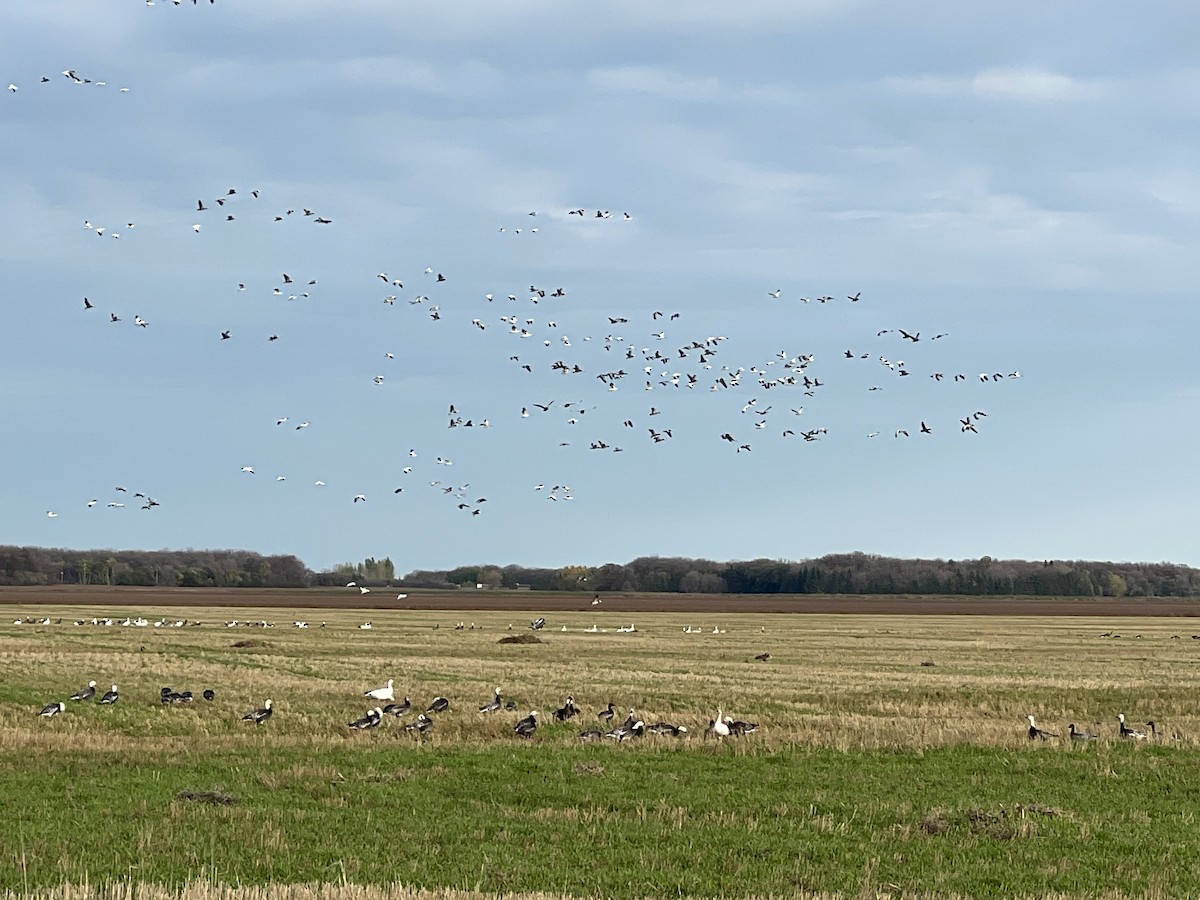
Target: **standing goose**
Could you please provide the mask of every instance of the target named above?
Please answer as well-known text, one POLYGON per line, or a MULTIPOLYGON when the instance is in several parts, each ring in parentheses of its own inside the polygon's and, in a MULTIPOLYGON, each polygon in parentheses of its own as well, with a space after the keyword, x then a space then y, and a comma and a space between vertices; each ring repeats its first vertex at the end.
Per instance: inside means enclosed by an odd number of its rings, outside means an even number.
POLYGON ((1027 718, 1029 723, 1028 736, 1030 740, 1047 740, 1051 738, 1055 738, 1059 736, 1058 734, 1049 732, 1039 728, 1036 725, 1034 715, 1029 715, 1027 718))
POLYGON ((553 715, 556 721, 563 722, 579 714, 578 708, 574 706, 573 696, 568 696, 564 705, 560 708, 555 710, 553 715))
POLYGON ((91 680, 86 687, 82 688, 69 698, 73 701, 87 701, 94 697, 96 690, 96 681, 91 680))
POLYGON ((1125 715, 1122 713, 1118 715, 1120 737, 1135 740, 1144 740, 1147 736, 1146 731, 1139 731, 1128 727, 1125 721, 1125 715))
POLYGON ((388 679, 386 685, 366 691, 363 695, 373 699, 388 702, 394 701, 394 679, 388 679))
POLYGON ((99 703, 102 705, 109 705, 114 704, 119 700, 118 688, 116 684, 113 684, 110 690, 108 691, 100 698, 99 703))
POLYGON ((1069 726, 1069 736, 1072 741, 1092 741, 1097 740, 1097 736, 1088 732, 1078 731, 1076 729, 1075 723, 1071 723, 1069 726))
POLYGON ((707 730, 719 738, 727 737, 730 733, 730 728, 723 716, 721 708, 718 708, 718 713, 715 719, 710 722, 707 730))
POLYGON ((250 711, 241 718, 245 721, 250 721, 257 725, 262 725, 273 716, 273 709, 272 700, 268 698, 264 702, 263 707, 250 711))
POLYGON ((614 702, 610 701, 606 709, 602 710, 597 714, 599 719, 603 721, 610 722, 615 718, 615 706, 614 702))

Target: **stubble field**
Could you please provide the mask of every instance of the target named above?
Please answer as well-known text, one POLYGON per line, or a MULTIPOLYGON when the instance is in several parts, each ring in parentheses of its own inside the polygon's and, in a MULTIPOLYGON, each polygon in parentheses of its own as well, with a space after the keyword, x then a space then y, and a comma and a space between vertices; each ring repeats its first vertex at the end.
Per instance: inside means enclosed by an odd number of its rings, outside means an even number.
POLYGON ((1185 618, 1008 617, 646 612, 606 609, 549 611, 537 644, 499 644, 509 634, 528 634, 531 615, 510 611, 157 607, 111 598, 105 606, 6 605, 0 625, 0 885, 13 896, 55 889, 64 897, 187 891, 213 898, 232 884, 253 896, 421 896, 420 891, 545 892, 554 896, 901 896, 1176 896, 1200 892, 1195 830, 1200 705, 1196 701, 1200 648, 1185 618), (403 729, 413 714, 362 732, 345 727, 374 704, 361 694, 391 678, 418 710, 440 694, 452 703, 423 737, 403 729), (686 726, 686 736, 580 742, 610 699, 623 715, 686 726), (744 738, 707 738, 704 731, 718 709, 760 727, 744 738), (89 680, 121 690, 113 707, 66 700, 89 680), (1160 737, 1118 739, 1117 713, 1139 728, 1153 718, 1160 737), (543 723, 530 741, 514 736, 513 724, 534 709, 543 723), (1064 738, 1032 743, 1026 736, 1028 714, 1064 738), (277 712, 260 728, 240 718, 270 697, 277 712), (158 699, 162 686, 194 692, 193 703, 163 706, 158 699), (572 694, 583 716, 559 725, 550 714, 572 694), (137 616, 204 625, 123 627, 117 623, 137 616), (516 709, 479 713, 497 685, 516 709), (1069 723, 1101 736, 1095 743, 1066 740, 1069 723), (37 711, 59 699, 68 709, 46 720, 37 711), (224 623, 272 621, 272 628, 224 623))

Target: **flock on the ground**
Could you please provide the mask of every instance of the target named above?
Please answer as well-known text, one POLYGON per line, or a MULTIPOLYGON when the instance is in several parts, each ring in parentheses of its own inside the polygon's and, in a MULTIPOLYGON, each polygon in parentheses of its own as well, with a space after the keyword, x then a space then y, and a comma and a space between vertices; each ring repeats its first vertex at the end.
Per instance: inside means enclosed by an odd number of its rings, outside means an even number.
MULTIPOLYGON (((1182 734, 1177 728, 1168 733, 1160 733, 1156 722, 1152 719, 1146 722, 1144 728, 1131 727, 1126 721, 1124 713, 1120 713, 1116 716, 1118 725, 1116 734, 1119 740, 1142 741, 1148 738, 1156 740, 1161 738, 1175 740, 1182 740, 1182 734)), ((1027 715, 1028 725, 1027 734, 1030 741, 1047 741, 1061 738, 1061 733, 1050 731, 1038 726, 1033 715, 1027 715)), ((1103 738, 1100 734, 1078 729, 1075 723, 1070 723, 1067 732, 1068 739, 1074 742, 1088 742, 1097 741, 1103 738)))
MULTIPOLYGON (((380 704, 366 710, 364 715, 345 724, 348 729, 362 731, 379 728, 386 721, 402 719, 415 712, 415 716, 402 726, 405 732, 423 735, 435 729, 435 715, 451 712, 451 702, 446 696, 437 696, 421 711, 407 695, 397 701, 394 678, 384 684, 363 692, 363 696, 380 704)), ((619 742, 640 738, 647 734, 680 737, 690 734, 688 727, 661 720, 648 725, 631 706, 625 719, 620 722, 615 702, 611 701, 595 714, 600 727, 582 729, 577 736, 582 741, 597 741, 606 738, 619 742)), ((720 738, 749 735, 758 730, 758 723, 732 718, 718 708, 716 717, 710 720, 704 734, 720 738)), ((116 704, 121 697, 117 683, 97 699, 97 682, 92 680, 68 698, 73 705, 95 701, 107 707, 116 704)), ((168 685, 160 689, 158 700, 162 706, 191 705, 197 697, 191 690, 176 690, 168 685)), ((478 707, 479 715, 516 710, 517 702, 504 699, 502 688, 496 685, 492 697, 478 707)), ((512 732, 516 737, 533 738, 540 723, 540 711, 532 710, 513 725, 512 732)), ((273 700, 267 697, 261 706, 250 710, 241 716, 241 720, 260 726, 270 721, 275 711, 273 700)), ((585 715, 569 695, 562 706, 553 710, 552 717, 556 723, 566 723, 585 715)), ((65 712, 69 705, 64 701, 54 701, 43 706, 38 713, 39 717, 52 718, 65 712)), ((199 696, 209 704, 216 699, 215 690, 206 687, 199 696)))

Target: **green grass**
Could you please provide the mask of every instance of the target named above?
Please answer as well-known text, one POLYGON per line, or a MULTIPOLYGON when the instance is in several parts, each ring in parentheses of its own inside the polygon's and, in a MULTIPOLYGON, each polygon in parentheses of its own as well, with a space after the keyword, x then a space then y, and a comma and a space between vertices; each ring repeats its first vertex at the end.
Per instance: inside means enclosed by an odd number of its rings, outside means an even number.
POLYGON ((1200 894, 1200 859, 1192 834, 1200 795, 1194 750, 1141 746, 984 748, 965 746, 922 752, 854 752, 810 748, 759 752, 750 745, 582 746, 532 743, 429 750, 384 734, 317 753, 275 750, 269 743, 224 754, 198 748, 151 754, 59 753, 32 758, 0 752, 0 820, 6 822, 0 854, 17 865, 0 869, 0 889, 130 879, 177 885, 198 877, 229 882, 362 882, 613 897, 653 895, 786 895, 803 890, 855 894, 893 884, 906 893, 931 892, 978 896, 1095 895, 1116 885, 1173 896, 1200 894), (177 798, 183 792, 211 791, 236 800, 231 806, 177 798))
MULTIPOLYGON (((540 645, 499 646, 513 613, 448 614, 370 611, 376 629, 360 633, 355 612, 328 612, 329 628, 131 630, 0 625, 0 892, 22 893, 68 885, 366 885, 603 897, 848 895, 1039 896, 1200 896, 1200 853, 1192 836, 1200 796, 1196 657, 1200 652, 1178 620, 1138 620, 1143 639, 1119 644, 1097 637, 1107 626, 1089 620, 798 616, 726 616, 727 635, 684 636, 681 629, 697 617, 646 615, 633 635, 583 633, 600 615, 557 616, 540 645), (420 741, 391 721, 376 731, 350 734, 344 724, 368 706, 361 692, 389 677, 419 706, 444 693, 454 705, 420 741), (688 738, 582 745, 575 736, 611 698, 652 721, 665 717, 691 728, 688 738), (45 702, 68 695, 88 678, 122 687, 117 706, 75 705, 51 721, 33 715, 45 702), (1023 717, 1031 711, 1043 726, 1063 731, 1071 720, 1106 737, 1093 746, 1028 742, 1023 717), (721 743, 701 735, 717 705, 763 725, 757 735, 721 743), (1181 739, 1130 743, 1114 738, 1118 710, 1137 725, 1151 716, 1181 739), (159 686, 218 689, 216 702, 164 708, 156 700, 159 686), (553 726, 549 713, 570 692, 586 712, 582 722, 553 726), (529 708, 541 709, 544 723, 531 742, 514 738, 511 724, 529 708), (498 683, 519 710, 481 717, 475 710, 498 683), (260 729, 239 718, 269 695, 279 712, 260 729), (439 617, 478 621, 475 633, 431 628, 439 617), (234 649, 244 639, 266 640, 268 647, 234 649)), ((201 613, 200 618, 293 618, 277 611, 201 613)))

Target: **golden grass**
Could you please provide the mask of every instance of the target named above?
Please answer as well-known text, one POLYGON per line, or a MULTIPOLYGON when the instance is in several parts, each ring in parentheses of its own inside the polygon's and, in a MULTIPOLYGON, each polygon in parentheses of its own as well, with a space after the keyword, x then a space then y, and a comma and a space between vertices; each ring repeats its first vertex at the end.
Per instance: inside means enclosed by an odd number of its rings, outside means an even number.
MULTIPOLYGON (((209 750, 262 744, 317 748, 350 742, 405 741, 429 746, 510 740, 514 712, 483 716, 476 711, 498 684, 522 715, 537 708, 544 724, 569 693, 584 712, 578 728, 596 725, 594 712, 613 700, 622 715, 632 706, 647 723, 663 719, 689 727, 680 745, 736 754, 795 745, 848 749, 931 748, 962 743, 1016 747, 1026 743, 1024 717, 1032 712, 1047 729, 1065 732, 1069 723, 1113 738, 1119 711, 1138 727, 1152 717, 1166 734, 1193 747, 1199 738, 1200 642, 1193 641, 1187 619, 1121 619, 1118 638, 1101 636, 1113 623, 1083 618, 843 616, 760 614, 622 616, 578 612, 553 615, 537 645, 500 645, 497 638, 528 632, 525 614, 369 610, 39 608, 31 612, 13 606, 0 626, 0 744, 32 753, 61 749, 177 753, 200 739, 209 750), (394 720, 369 733, 350 732, 344 725, 374 703, 361 693, 391 677, 419 710, 436 695, 448 696, 453 705, 421 739, 402 731, 394 720), (89 679, 120 686, 122 698, 117 709, 75 708, 48 722, 33 715, 43 704, 66 697, 89 679), (719 748, 702 734, 719 705, 726 714, 760 723, 759 733, 719 748), (76 618, 142 616, 154 621, 161 615, 202 620, 200 628, 130 628, 71 625, 76 618), (162 685, 199 692, 207 686, 217 690, 216 702, 161 709, 156 698, 162 685), (277 715, 261 729, 240 721, 240 714, 272 697, 277 715), (64 620, 62 625, 12 625, 13 619, 34 614, 64 620), (276 622, 273 628, 224 627, 232 620, 276 622), (289 627, 293 618, 312 622, 308 630, 289 627), (633 618, 637 632, 616 633, 633 618), (246 640, 268 642, 266 646, 235 647, 246 640), (476 627, 456 631, 459 619, 476 627), (369 618, 371 631, 356 628, 369 618)), ((571 741, 577 729, 542 729, 537 739, 571 741)))
MULTIPOLYGON (((180 888, 137 882, 115 883, 101 886, 83 885, 63 885, 44 890, 0 893, 0 900, 568 900, 572 895, 541 892, 523 893, 483 893, 478 891, 445 889, 429 890, 413 888, 398 884, 385 885, 329 884, 278 884, 263 886, 244 886, 202 881, 194 881, 180 888)), ((888 898, 936 896, 944 900, 965 900, 961 894, 915 894, 893 885, 879 885, 872 882, 870 871, 865 871, 863 888, 851 896, 868 900, 888 898)), ((1136 893, 1114 890, 1094 894, 1095 900, 1124 900, 1131 897, 1160 900, 1171 895, 1149 884, 1145 889, 1136 893)), ((833 900, 844 895, 819 892, 797 891, 788 895, 796 900, 833 900)), ((1047 893, 1037 895, 1044 900, 1063 900, 1069 895, 1047 893)), ((651 890, 645 896, 655 896, 651 890)))

